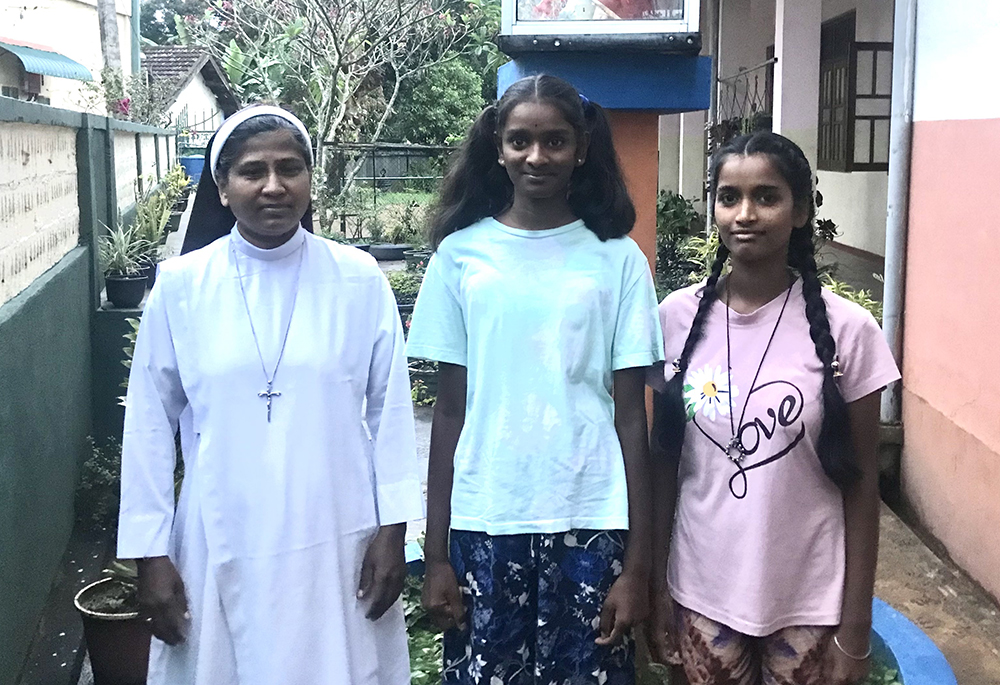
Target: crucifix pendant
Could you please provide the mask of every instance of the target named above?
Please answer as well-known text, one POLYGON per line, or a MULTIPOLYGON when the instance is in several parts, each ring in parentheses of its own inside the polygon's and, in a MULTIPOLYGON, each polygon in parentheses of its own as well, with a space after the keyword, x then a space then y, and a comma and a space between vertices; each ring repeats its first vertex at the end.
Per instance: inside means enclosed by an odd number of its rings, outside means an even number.
POLYGON ((271 412, 272 398, 281 396, 281 393, 272 391, 272 381, 268 381, 266 391, 259 392, 258 395, 261 398, 266 398, 267 406, 267 422, 271 423, 271 412))
POLYGON ((743 461, 746 455, 746 451, 739 437, 735 436, 727 443, 726 452, 729 459, 733 462, 739 464, 743 461))

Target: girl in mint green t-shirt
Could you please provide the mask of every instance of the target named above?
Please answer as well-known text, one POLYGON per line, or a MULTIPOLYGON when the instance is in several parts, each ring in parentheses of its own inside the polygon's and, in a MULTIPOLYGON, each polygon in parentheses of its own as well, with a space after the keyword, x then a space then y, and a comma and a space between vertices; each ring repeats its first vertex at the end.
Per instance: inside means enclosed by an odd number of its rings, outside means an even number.
POLYGON ((439 361, 440 375, 429 466, 424 606, 445 632, 444 683, 586 682, 628 685, 635 681, 630 629, 645 616, 649 570, 649 473, 644 387, 645 368, 662 359, 663 349, 652 280, 644 254, 627 235, 636 217, 615 155, 606 114, 563 80, 543 75, 520 80, 478 117, 444 183, 429 227, 435 248, 411 322, 408 356, 439 361))

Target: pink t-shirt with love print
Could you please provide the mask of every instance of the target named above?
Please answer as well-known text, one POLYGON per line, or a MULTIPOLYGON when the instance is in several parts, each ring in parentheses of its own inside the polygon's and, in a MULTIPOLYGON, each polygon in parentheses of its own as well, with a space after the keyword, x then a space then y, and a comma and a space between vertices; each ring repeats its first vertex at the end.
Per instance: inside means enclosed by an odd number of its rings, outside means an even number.
MULTIPOLYGON (((701 341, 691 359, 684 381, 688 421, 679 471, 679 493, 669 559, 668 582, 672 596, 680 604, 747 635, 764 636, 789 626, 839 624, 845 567, 844 513, 841 492, 824 473, 815 451, 822 417, 822 368, 809 334, 801 283, 796 280, 763 365, 761 359, 787 296, 785 292, 750 315, 728 311, 733 371, 727 375, 726 304, 713 302, 701 341), (726 448, 733 436, 734 423, 747 453, 741 470, 727 458, 726 448)), ((823 294, 843 376, 837 379, 840 390, 848 404, 876 391, 901 377, 875 318, 862 308, 825 290, 823 294)), ((668 361, 679 357, 700 300, 700 284, 671 293, 658 307, 668 361)), ((659 390, 673 374, 670 361, 650 383, 659 390)))

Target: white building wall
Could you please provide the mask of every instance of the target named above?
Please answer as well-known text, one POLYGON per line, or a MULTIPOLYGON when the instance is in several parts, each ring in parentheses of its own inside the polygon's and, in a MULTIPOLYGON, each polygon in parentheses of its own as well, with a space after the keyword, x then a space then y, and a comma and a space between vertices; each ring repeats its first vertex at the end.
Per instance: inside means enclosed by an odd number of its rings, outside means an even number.
POLYGON ((724 78, 758 65, 766 60, 767 47, 774 44, 774 28, 775 6, 774 0, 724 0, 723 5, 722 31, 723 43, 720 64, 720 75, 724 78))
POLYGON ((659 153, 658 176, 658 190, 678 193, 680 188, 680 114, 671 114, 673 115, 660 116, 658 122, 659 153))
POLYGON ((836 242, 879 256, 885 255, 885 230, 888 174, 883 172, 862 172, 844 173, 819 171, 817 189, 823 194, 824 206, 818 210, 818 217, 832 219, 838 226, 840 234, 836 242))
POLYGON ((223 122, 223 116, 216 97, 206 84, 200 72, 192 80, 182 91, 170 109, 171 122, 177 122, 178 118, 186 106, 188 113, 188 125, 197 125, 198 130, 214 130, 223 122))
POLYGON ((1000 3, 996 0, 962 0, 959 12, 950 3, 937 1, 920 5, 917 27, 918 50, 916 54, 914 96, 914 121, 942 121, 992 119, 1000 118, 1000 90, 993 83, 991 77, 997 63, 998 31, 1000 24, 1000 3), (967 17, 976 17, 974 22, 965 21, 967 17))
POLYGON ((685 113, 681 115, 679 155, 680 159, 679 192, 682 196, 694 200, 699 211, 705 212, 704 193, 704 181, 706 173, 705 137, 706 111, 696 111, 685 113))
MULTIPOLYGON (((37 2, 0 2, 0 35, 44 45, 80 63, 90 71, 95 80, 99 79, 103 65, 96 0, 46 0, 37 2)), ((77 80, 44 76, 40 95, 51 98, 51 106, 81 111, 103 112, 103 107, 86 107, 85 83, 77 80)), ((131 0, 117 0, 119 42, 123 72, 127 75, 131 73, 131 31, 130 26, 131 0)), ((0 80, 5 79, 6 67, 0 63, 0 80)), ((20 61, 16 66, 20 71, 20 61)))

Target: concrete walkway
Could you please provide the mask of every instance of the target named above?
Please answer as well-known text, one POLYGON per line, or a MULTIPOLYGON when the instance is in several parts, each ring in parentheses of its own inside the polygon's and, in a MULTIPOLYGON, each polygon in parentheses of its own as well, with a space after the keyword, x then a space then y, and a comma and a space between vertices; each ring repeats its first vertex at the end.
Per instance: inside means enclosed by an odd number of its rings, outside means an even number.
POLYGON ((906 616, 928 634, 949 660, 960 685, 1000 685, 1000 612, 991 597, 951 563, 936 556, 910 528, 887 507, 883 505, 881 517, 880 552, 876 586, 876 594, 906 616))

